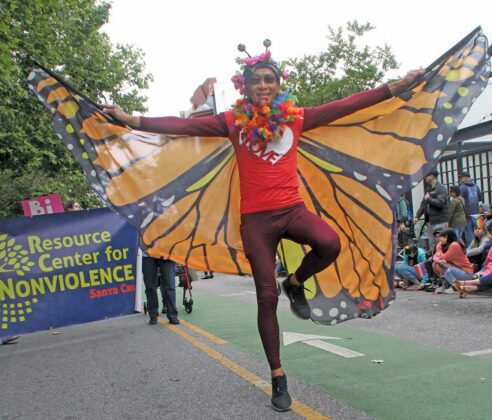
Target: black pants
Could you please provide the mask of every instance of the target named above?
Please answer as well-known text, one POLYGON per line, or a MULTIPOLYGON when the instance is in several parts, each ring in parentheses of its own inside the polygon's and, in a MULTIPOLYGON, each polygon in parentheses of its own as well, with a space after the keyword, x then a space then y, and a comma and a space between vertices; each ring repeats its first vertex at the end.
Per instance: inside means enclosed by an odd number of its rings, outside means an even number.
POLYGON ((142 269, 145 286, 145 291, 147 299, 147 306, 149 315, 157 315, 159 311, 159 307, 157 291, 158 285, 158 269, 160 270, 161 276, 161 292, 166 303, 167 307, 167 317, 170 319, 177 316, 175 281, 175 263, 170 260, 157 259, 152 257, 142 257, 142 269))

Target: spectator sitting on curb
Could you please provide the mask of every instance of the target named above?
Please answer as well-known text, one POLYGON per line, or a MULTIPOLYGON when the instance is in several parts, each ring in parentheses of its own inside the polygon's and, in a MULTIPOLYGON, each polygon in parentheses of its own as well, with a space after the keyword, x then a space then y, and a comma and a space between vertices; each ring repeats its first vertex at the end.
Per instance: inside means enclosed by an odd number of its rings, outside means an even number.
MULTIPOLYGON (((492 288, 492 246, 488 252, 484 267, 482 270, 475 274, 476 279, 461 281, 457 279, 453 281, 453 287, 460 292, 460 298, 464 298, 469 292, 478 292, 492 288)), ((487 236, 491 242, 492 240, 492 224, 489 224, 487 231, 487 236)))
POLYGON ((433 267, 434 271, 439 272, 444 279, 441 287, 437 288, 435 291, 436 294, 445 293, 454 293, 453 289, 450 287, 455 279, 468 280, 473 278, 473 266, 464 253, 464 246, 461 241, 457 238, 454 230, 449 228, 442 231, 439 237, 439 241, 433 258, 434 262, 433 267))
POLYGON ((414 244, 405 245, 403 256, 403 262, 396 265, 396 272, 407 286, 402 286, 400 282, 400 288, 411 291, 423 289, 424 285, 428 280, 428 276, 423 267, 425 262, 427 259, 426 251, 414 244), (407 284, 411 282, 411 287, 407 284))
MULTIPOLYGON (((438 274, 434 272, 433 267, 433 257, 436 251, 437 244, 433 249, 427 249, 426 252, 427 259, 425 263, 425 268, 429 278, 429 283, 425 286, 424 290, 428 292, 433 292, 438 286, 438 274)), ((439 242, 439 236, 442 230, 439 228, 434 231, 434 233, 436 244, 439 242)))
POLYGON ((466 254, 470 261, 474 266, 474 272, 479 271, 482 265, 485 260, 487 254, 488 246, 491 242, 491 240, 487 234, 485 228, 475 228, 474 234, 474 238, 466 250, 466 254))

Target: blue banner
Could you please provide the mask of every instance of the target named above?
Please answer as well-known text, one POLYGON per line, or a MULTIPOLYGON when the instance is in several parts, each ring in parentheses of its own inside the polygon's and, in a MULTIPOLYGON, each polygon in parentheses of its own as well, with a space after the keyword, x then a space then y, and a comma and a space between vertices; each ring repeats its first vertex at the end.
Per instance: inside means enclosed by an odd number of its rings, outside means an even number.
POLYGON ((134 309, 138 239, 138 231, 107 208, 39 216, 0 220, 0 336, 8 336, 93 321, 133 313, 134 309))

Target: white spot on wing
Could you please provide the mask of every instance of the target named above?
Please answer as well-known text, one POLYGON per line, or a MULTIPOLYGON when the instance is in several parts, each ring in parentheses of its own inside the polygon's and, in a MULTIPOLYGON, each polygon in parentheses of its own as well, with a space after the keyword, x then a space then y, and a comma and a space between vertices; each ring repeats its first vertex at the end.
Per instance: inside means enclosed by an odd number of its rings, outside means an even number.
POLYGON ((329 314, 331 317, 335 317, 339 314, 339 310, 336 308, 332 308, 331 310, 330 308, 329 314))
POLYGON ((152 220, 155 214, 154 212, 150 212, 146 218, 143 221, 140 227, 143 228, 147 226, 152 220))
POLYGON ((365 181, 367 178, 367 176, 361 174, 355 171, 353 173, 357 180, 361 181, 365 181))
POLYGON ((172 195, 169 199, 165 200, 162 200, 162 204, 164 207, 168 207, 172 204, 173 204, 175 196, 174 194, 173 197, 172 195))
POLYGON ((376 184, 376 188, 378 191, 380 195, 381 195, 388 200, 392 199, 391 198, 384 188, 379 185, 380 184, 376 184))

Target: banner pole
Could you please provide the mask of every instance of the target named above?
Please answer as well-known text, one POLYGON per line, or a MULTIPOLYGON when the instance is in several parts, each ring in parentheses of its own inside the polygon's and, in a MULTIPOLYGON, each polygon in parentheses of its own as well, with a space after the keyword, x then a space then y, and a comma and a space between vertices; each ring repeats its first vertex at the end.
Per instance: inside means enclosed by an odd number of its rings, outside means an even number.
POLYGON ((142 252, 140 248, 138 248, 136 266, 136 278, 135 301, 135 305, 134 310, 141 313, 143 311, 142 292, 142 283, 143 279, 142 268, 142 252))

